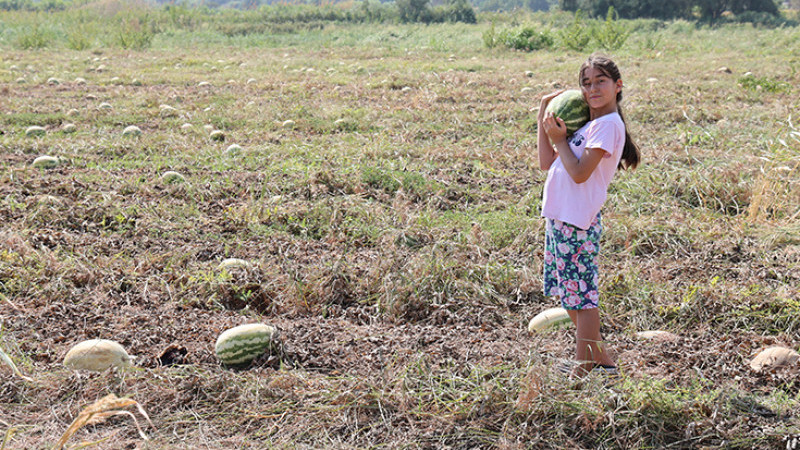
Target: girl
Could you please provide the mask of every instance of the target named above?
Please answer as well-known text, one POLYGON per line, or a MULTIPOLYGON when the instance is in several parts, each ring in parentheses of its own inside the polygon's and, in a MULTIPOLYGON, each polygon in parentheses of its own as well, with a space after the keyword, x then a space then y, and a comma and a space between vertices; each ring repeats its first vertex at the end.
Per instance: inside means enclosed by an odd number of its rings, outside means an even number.
POLYGON ((583 376, 592 370, 617 375, 616 364, 602 343, 598 305, 598 273, 595 261, 599 251, 599 240, 602 230, 600 210, 607 196, 607 189, 617 168, 636 168, 640 159, 639 149, 628 134, 619 104, 622 99, 623 85, 619 69, 613 61, 604 56, 594 54, 580 67, 579 80, 581 90, 590 110, 590 121, 568 137, 563 120, 545 112, 548 102, 562 91, 542 97, 538 118, 538 149, 540 168, 548 171, 543 197, 542 216, 546 218, 544 281, 545 295, 558 297, 576 327, 576 365, 571 375, 583 376))

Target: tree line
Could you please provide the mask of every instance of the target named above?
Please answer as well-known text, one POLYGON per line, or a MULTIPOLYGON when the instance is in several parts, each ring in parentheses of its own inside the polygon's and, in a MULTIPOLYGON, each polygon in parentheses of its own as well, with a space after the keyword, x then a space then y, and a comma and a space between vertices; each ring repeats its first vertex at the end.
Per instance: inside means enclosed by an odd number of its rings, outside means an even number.
POLYGON ((777 2, 772 0, 622 0, 559 0, 558 5, 560 9, 568 11, 583 11, 592 16, 604 16, 611 7, 623 18, 653 18, 666 20, 673 19, 690 19, 697 18, 714 21, 720 19, 725 13, 731 13, 735 15, 748 14, 766 14, 775 16, 779 15, 779 7, 777 2))
MULTIPOLYGON (((432 0, 356 0, 351 11, 330 11, 331 2, 326 4, 329 14, 346 15, 345 21, 366 21, 385 22, 389 21, 430 23, 445 22, 477 23, 477 11, 502 11, 525 10, 536 11, 559 10, 574 12, 580 11, 590 17, 605 17, 610 9, 621 19, 650 18, 664 20, 684 19, 705 21, 712 23, 727 19, 729 13, 739 20, 767 25, 780 25, 788 22, 782 21, 778 1, 774 0, 432 0)), ((93 0, 0 0, 0 10, 59 11, 86 4, 93 0)), ((173 6, 225 7, 251 10, 266 7, 279 0, 153 0, 155 4, 167 2, 173 6)), ((321 0, 296 0, 291 3, 296 6, 327 8, 320 6, 321 0)), ((800 8, 800 0, 790 0, 790 7, 800 8)), ((316 20, 326 20, 323 16, 316 20)))

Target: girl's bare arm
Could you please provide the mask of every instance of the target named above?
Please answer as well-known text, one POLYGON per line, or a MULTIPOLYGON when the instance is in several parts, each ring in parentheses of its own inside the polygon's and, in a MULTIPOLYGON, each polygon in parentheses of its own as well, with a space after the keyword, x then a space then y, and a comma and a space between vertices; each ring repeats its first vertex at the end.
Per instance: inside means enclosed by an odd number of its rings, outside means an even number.
POLYGON ((544 128, 545 111, 549 102, 564 90, 561 90, 544 96, 541 101, 537 121, 537 142, 539 161, 539 166, 541 170, 548 170, 558 156, 557 152, 551 144, 549 137, 544 128))
MULTIPOLYGON (((586 148, 579 160, 570 149, 566 139, 567 135, 566 128, 562 120, 553 116, 550 114, 546 114, 542 123, 544 132, 552 142, 555 143, 555 151, 561 159, 562 164, 575 183, 580 184, 586 181, 599 164, 605 152, 604 150, 597 148, 586 148)), ((541 148, 540 150, 540 162, 541 160, 541 148)))

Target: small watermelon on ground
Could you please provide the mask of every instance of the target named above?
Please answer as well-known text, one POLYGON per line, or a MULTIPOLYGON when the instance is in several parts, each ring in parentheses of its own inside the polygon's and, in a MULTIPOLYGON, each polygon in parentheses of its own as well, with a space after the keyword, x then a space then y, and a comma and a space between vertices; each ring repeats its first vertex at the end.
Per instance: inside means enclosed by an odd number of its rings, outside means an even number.
POLYGON ((753 359, 750 363, 750 367, 755 371, 759 372, 771 369, 796 365, 800 360, 800 353, 792 349, 778 346, 774 346, 763 350, 757 355, 753 359))
POLYGON ((236 258, 227 258, 220 263, 218 267, 219 270, 230 270, 242 268, 247 268, 251 265, 245 260, 236 258))
POLYGON ((164 183, 169 184, 174 184, 183 183, 185 180, 184 176, 179 173, 175 171, 167 171, 162 174, 161 178, 164 183))
POLYGON ((52 169, 57 167, 61 164, 61 160, 59 158, 47 155, 43 155, 38 157, 33 161, 32 166, 39 169, 52 169))
POLYGON ((26 136, 31 137, 36 137, 43 136, 46 134, 46 130, 44 127, 38 126, 31 126, 26 129, 25 134, 26 136))
POLYGON ((274 348, 277 337, 277 331, 274 327, 261 323, 241 325, 227 330, 220 334, 215 344, 215 352, 217 356, 224 365, 234 367, 246 365, 265 352, 274 348))
POLYGON ((648 330, 635 333, 635 336, 640 339, 658 341, 672 341, 676 340, 680 337, 673 333, 667 331, 661 330, 648 330))
POLYGON ((544 330, 550 327, 570 322, 570 318, 567 311, 563 308, 557 307, 559 308, 551 308, 543 311, 536 315, 529 323, 528 328, 530 332, 536 332, 544 330))
POLYGON ((123 136, 139 136, 142 134, 142 130, 138 127, 134 125, 133 125, 126 127, 123 131, 123 136))
POLYGON ((224 141, 225 139, 225 133, 221 130, 214 130, 209 135, 212 140, 219 141, 224 141))
POLYGON ((551 112, 557 117, 561 118, 564 122, 567 128, 567 134, 571 135, 589 121, 590 117, 589 108, 580 90, 567 90, 557 96, 550 101, 545 112, 551 112))
POLYGON ((64 365, 70 368, 78 370, 103 371, 111 367, 117 367, 122 368, 132 365, 132 359, 128 354, 122 345, 114 341, 102 339, 92 339, 80 343, 71 348, 64 359, 64 365))

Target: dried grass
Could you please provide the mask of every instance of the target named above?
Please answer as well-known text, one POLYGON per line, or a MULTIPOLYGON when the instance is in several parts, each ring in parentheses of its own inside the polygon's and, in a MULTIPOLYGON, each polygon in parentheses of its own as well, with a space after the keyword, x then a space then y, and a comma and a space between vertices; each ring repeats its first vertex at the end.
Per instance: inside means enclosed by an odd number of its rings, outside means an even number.
MULTIPOLYGON (((135 406, 138 411, 147 421, 150 425, 154 427, 148 415, 138 402, 131 399, 119 398, 114 394, 108 394, 82 410, 61 437, 54 448, 57 449, 62 449, 71 438, 84 426, 101 424, 111 417, 122 415, 131 417, 139 435, 144 441, 148 440, 148 438, 141 429, 135 415, 129 411, 121 409, 131 406, 135 406)), ((84 443, 69 448, 82 448, 100 443, 101 441, 91 443, 84 443)))

